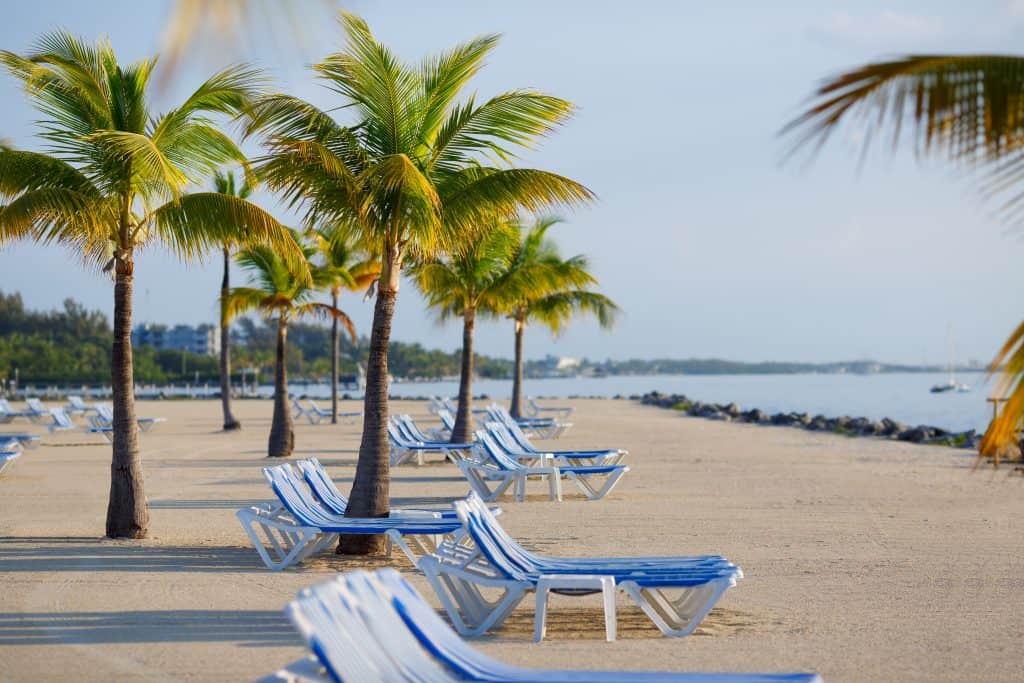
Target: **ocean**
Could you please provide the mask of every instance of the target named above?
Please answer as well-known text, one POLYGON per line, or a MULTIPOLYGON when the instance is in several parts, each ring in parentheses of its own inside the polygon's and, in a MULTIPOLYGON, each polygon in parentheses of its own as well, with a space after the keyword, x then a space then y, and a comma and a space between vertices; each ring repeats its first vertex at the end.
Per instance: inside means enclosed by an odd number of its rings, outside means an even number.
MULTIPOLYGON (((735 402, 743 409, 759 408, 771 413, 795 411, 832 417, 841 415, 860 416, 876 419, 887 417, 909 424, 926 424, 957 431, 972 429, 983 431, 991 418, 991 404, 986 402, 995 382, 980 372, 959 374, 957 379, 970 385, 969 392, 933 394, 929 392, 931 386, 945 382, 949 376, 943 373, 889 373, 869 375, 835 374, 749 375, 669 375, 527 379, 525 385, 527 396, 555 398, 631 396, 656 390, 664 393, 682 393, 695 400, 719 403, 735 402)), ((454 396, 459 388, 456 381, 439 382, 394 382, 391 387, 392 396, 411 398, 438 395, 454 396)), ((486 395, 495 400, 507 400, 511 393, 511 380, 477 379, 473 384, 474 395, 486 395)), ((291 386, 294 393, 319 398, 329 397, 329 386, 324 384, 299 384, 291 386)), ((260 393, 269 393, 273 387, 261 386, 260 393)), ((359 396, 358 392, 347 392, 352 396, 359 396)))

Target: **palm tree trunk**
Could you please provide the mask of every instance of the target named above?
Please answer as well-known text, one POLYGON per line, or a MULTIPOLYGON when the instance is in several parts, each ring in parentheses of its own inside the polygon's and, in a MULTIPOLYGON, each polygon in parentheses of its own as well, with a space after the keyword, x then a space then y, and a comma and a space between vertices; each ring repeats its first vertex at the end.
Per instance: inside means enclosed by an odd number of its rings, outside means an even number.
POLYGON ((241 429, 241 425, 234 417, 231 410, 231 375, 229 325, 225 313, 226 302, 230 287, 230 250, 227 246, 223 248, 224 266, 221 289, 221 321, 220 380, 221 398, 223 417, 223 430, 228 431, 241 429))
MULTIPOLYGON (((389 382, 388 373, 388 351, 393 317, 400 276, 400 258, 390 250, 383 260, 375 304, 365 382, 363 430, 355 475, 346 512, 348 517, 382 517, 388 515, 390 506, 389 494, 390 480, 390 449, 387 435, 389 382)), ((381 535, 341 535, 337 550, 338 554, 366 555, 383 553, 385 549, 385 537, 381 535)))
POLYGON ((112 375, 111 381, 113 406, 111 482, 106 520, 106 536, 113 538, 145 538, 149 524, 148 504, 145 496, 138 442, 138 431, 134 402, 133 357, 131 339, 133 264, 130 253, 116 260, 114 303, 114 332, 111 355, 112 375))
POLYGON ((464 311, 463 340, 457 414, 450 439, 451 443, 468 443, 472 441, 473 426, 472 407, 473 344, 475 321, 475 312, 472 308, 468 308, 464 311))
POLYGON ((275 373, 275 385, 273 419, 268 444, 268 457, 286 457, 291 455, 294 447, 294 435, 292 418, 289 403, 286 356, 287 322, 283 315, 279 318, 277 339, 275 373))
MULTIPOLYGON (((339 332, 337 318, 332 318, 331 343, 331 408, 332 412, 331 419, 331 424, 337 424, 338 418, 338 380, 339 332)), ((339 297, 337 288, 332 288, 332 305, 337 310, 339 297)))
POLYGON ((518 317, 515 320, 515 335, 514 370, 512 396, 509 411, 511 416, 518 419, 522 417, 523 353, 523 340, 525 328, 525 320, 518 317))

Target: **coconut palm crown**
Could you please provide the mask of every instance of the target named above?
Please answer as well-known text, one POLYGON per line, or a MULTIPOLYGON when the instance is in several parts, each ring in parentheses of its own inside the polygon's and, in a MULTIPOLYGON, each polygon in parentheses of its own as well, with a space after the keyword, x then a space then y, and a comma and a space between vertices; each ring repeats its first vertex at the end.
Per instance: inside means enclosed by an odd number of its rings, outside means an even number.
POLYGON ((105 532, 112 537, 144 537, 148 529, 148 514, 138 448, 134 407, 131 337, 132 290, 136 251, 157 242, 184 259, 196 259, 229 240, 274 244, 297 261, 283 227, 269 214, 243 199, 214 192, 186 192, 226 163, 245 165, 246 159, 235 143, 215 126, 217 116, 234 116, 259 93, 260 79, 257 71, 244 67, 231 67, 212 76, 175 108, 161 114, 151 111, 147 89, 156 59, 144 59, 129 65, 120 65, 108 40, 89 44, 63 31, 45 35, 27 55, 0 51, 0 63, 23 84, 28 98, 43 115, 38 134, 47 147, 44 152, 0 148, 0 191, 5 202, 0 210, 0 243, 21 240, 62 244, 94 267, 114 272, 114 338, 112 348, 113 437, 112 476, 105 532))
MULTIPOLYGON (((356 232, 343 224, 311 230, 310 236, 317 251, 316 276, 318 284, 330 293, 332 305, 337 308, 342 291, 365 291, 380 276, 380 261, 367 251, 356 232)), ((338 423, 338 376, 339 334, 338 319, 333 319, 331 333, 331 424, 338 423)))
POLYGON ((455 254, 416 266, 412 272, 418 287, 424 294, 429 305, 435 309, 439 323, 457 317, 463 321, 463 339, 457 414, 451 437, 452 443, 467 443, 473 440, 472 400, 473 346, 476 313, 479 308, 485 312, 501 310, 527 294, 526 287, 537 289, 541 282, 540 278, 509 278, 514 246, 518 243, 518 231, 508 221, 498 223, 492 230, 455 254))
MULTIPOLYGON (((228 321, 246 312, 257 311, 277 326, 274 405, 272 422, 268 445, 268 457, 288 457, 294 449, 294 432, 289 401, 286 356, 287 328, 292 321, 302 317, 316 317, 341 322, 355 342, 355 328, 349 317, 335 306, 313 300, 323 286, 314 268, 311 281, 284 260, 271 247, 260 245, 241 250, 235 260, 250 274, 250 286, 232 288, 223 302, 222 309, 228 321)), ((301 248, 308 259, 315 253, 313 247, 304 244, 301 248)), ((292 233, 296 244, 301 244, 298 233, 292 233)))
POLYGON ((608 329, 613 326, 620 310, 613 300, 592 289, 599 283, 590 271, 590 264, 584 255, 563 258, 554 242, 547 237, 547 231, 561 221, 557 217, 538 218, 528 229, 522 227, 522 236, 514 251, 508 272, 505 277, 507 291, 513 294, 499 306, 493 307, 488 311, 491 315, 503 315, 513 319, 515 335, 513 389, 509 412, 515 417, 522 417, 524 351, 523 347, 525 330, 529 323, 534 322, 545 326, 557 337, 573 317, 581 314, 593 315, 602 328, 608 329))
MULTIPOLYGON (((402 62, 389 48, 377 41, 363 19, 344 13, 340 18, 346 38, 345 48, 313 66, 316 76, 340 99, 335 109, 348 118, 345 123, 308 103, 285 94, 264 98, 253 106, 247 132, 261 134, 268 153, 259 164, 262 177, 291 204, 304 207, 306 223, 339 222, 353 225, 380 259, 381 269, 377 287, 366 379, 363 430, 356 473, 346 514, 363 517, 385 516, 389 511, 388 410, 387 352, 402 267, 410 260, 431 260, 436 254, 456 252, 491 227, 494 216, 575 204, 592 198, 592 193, 579 183, 550 172, 510 167, 517 149, 527 147, 565 121, 573 106, 564 100, 528 90, 512 90, 481 101, 464 94, 467 83, 482 68, 484 59, 497 43, 497 35, 482 36, 412 65, 402 62)), ((356 554, 383 550, 383 537, 342 537, 339 547, 356 554)))

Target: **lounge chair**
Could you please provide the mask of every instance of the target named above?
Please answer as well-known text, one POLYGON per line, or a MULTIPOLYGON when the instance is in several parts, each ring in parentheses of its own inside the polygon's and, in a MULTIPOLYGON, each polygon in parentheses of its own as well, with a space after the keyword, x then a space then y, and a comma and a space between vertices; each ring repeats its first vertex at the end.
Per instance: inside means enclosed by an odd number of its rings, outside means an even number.
POLYGON ((435 554, 421 558, 417 565, 427 577, 458 631, 465 635, 479 635, 501 624, 530 591, 536 593, 535 640, 543 637, 548 591, 577 595, 604 593, 607 637, 614 640, 614 592, 620 589, 636 602, 663 634, 678 637, 690 634, 724 594, 742 575, 739 568, 719 556, 668 558, 656 563, 652 557, 632 561, 627 558, 604 562, 599 557, 580 562, 576 565, 536 561, 536 556, 521 552, 519 544, 508 544, 496 520, 470 501, 456 501, 455 508, 479 556, 467 555, 464 547, 443 543, 435 554), (494 599, 482 595, 481 588, 500 590, 502 594, 494 599))
POLYGON ((496 422, 488 422, 486 428, 495 441, 511 456, 521 461, 535 461, 539 459, 551 458, 573 465, 595 464, 602 465, 620 464, 629 452, 621 449, 571 451, 567 450, 555 451, 540 451, 526 441, 530 448, 525 447, 515 438, 506 425, 496 422))
POLYGON ((26 398, 26 404, 27 408, 24 414, 33 422, 37 423, 44 422, 49 418, 51 411, 39 398, 26 398))
POLYGON ((0 443, 13 441, 25 449, 34 449, 39 447, 41 440, 39 436, 34 434, 20 433, 0 434, 0 443))
POLYGON ((391 467, 414 461, 418 465, 423 466, 425 456, 429 454, 440 455, 446 459, 456 463, 464 459, 462 453, 472 448, 472 444, 457 444, 436 441, 427 443, 414 440, 402 433, 393 421, 389 420, 387 431, 391 448, 390 461, 391 467))
POLYGON ((551 418, 524 418, 516 419, 511 416, 506 409, 496 404, 493 404, 487 408, 487 414, 490 420, 511 426, 518 426, 522 431, 527 431, 537 438, 544 439, 558 438, 574 425, 571 423, 558 421, 551 418))
POLYGON ((21 417, 21 418, 30 419, 30 413, 27 411, 16 411, 5 398, 0 398, 0 423, 9 423, 15 419, 21 417))
MULTIPOLYGON (((341 493, 332 479, 318 459, 314 457, 304 460, 300 460, 295 463, 307 484, 317 499, 325 508, 337 514, 345 514, 348 503, 347 497, 341 493)), ((394 517, 421 518, 425 516, 441 519, 454 520, 458 519, 453 509, 449 507, 444 509, 391 509, 389 516, 394 517)), ((492 509, 492 514, 500 514, 500 508, 492 509)))
POLYGON ((307 419, 310 424, 317 424, 321 421, 322 417, 318 412, 312 410, 308 407, 303 406, 297 398, 292 399, 293 417, 296 419, 303 418, 307 419))
POLYGON ((564 407, 547 407, 537 404, 534 398, 528 397, 526 404, 526 408, 527 416, 535 418, 553 414, 557 419, 566 419, 572 416, 574 408, 570 406, 564 407))
MULTIPOLYGON (((112 427, 113 423, 113 413, 111 404, 95 404, 96 411, 94 415, 88 418, 92 427, 101 430, 112 427)), ((158 424, 168 421, 163 417, 158 417, 154 418, 135 418, 140 432, 147 432, 152 431, 158 424)))
POLYGON ((416 440, 425 442, 444 441, 450 441, 451 431, 447 429, 428 429, 427 433, 422 430, 411 416, 407 414, 401 414, 393 417, 396 422, 402 429, 403 433, 416 440))
POLYGON ((550 670, 521 668, 503 663, 477 651, 451 630, 416 590, 394 569, 385 569, 375 572, 355 571, 304 590, 285 610, 314 654, 287 667, 262 681, 358 681, 362 683, 407 683, 476 681, 486 683, 628 683, 821 683, 816 674, 746 674, 666 672, 550 670))
POLYGON ((21 456, 21 449, 16 441, 0 441, 0 474, 19 457, 21 456))
POLYGON ((540 477, 548 482, 550 500, 562 501, 562 476, 568 477, 590 500, 601 499, 613 489, 630 467, 623 465, 570 465, 558 464, 554 458, 545 458, 540 465, 525 465, 511 457, 483 430, 477 430, 473 453, 477 459, 461 461, 458 464, 473 490, 485 500, 490 501, 497 499, 511 486, 513 490, 513 500, 524 502, 527 480, 531 477, 540 477))
POLYGON ((389 541, 389 555, 392 544, 397 545, 415 565, 417 553, 429 553, 435 550, 441 537, 453 534, 461 535, 461 525, 458 521, 423 515, 417 517, 351 518, 331 512, 320 504, 300 477, 289 466, 278 466, 263 469, 263 473, 279 502, 240 509, 237 515, 261 559, 271 570, 280 570, 302 561, 307 557, 334 544, 339 534, 386 534, 389 541))
POLYGON ((73 395, 69 395, 67 398, 67 405, 64 410, 70 415, 81 414, 85 415, 92 412, 96 412, 97 408, 96 404, 87 404, 81 396, 73 395))
POLYGON ((49 423, 44 424, 49 433, 53 434, 57 432, 69 431, 77 429, 78 427, 67 413, 61 408, 55 408, 50 410, 48 414, 51 420, 49 423))
POLYGON ((429 397, 427 408, 429 413, 434 415, 438 414, 442 410, 446 410, 445 405, 439 397, 435 396, 429 397))

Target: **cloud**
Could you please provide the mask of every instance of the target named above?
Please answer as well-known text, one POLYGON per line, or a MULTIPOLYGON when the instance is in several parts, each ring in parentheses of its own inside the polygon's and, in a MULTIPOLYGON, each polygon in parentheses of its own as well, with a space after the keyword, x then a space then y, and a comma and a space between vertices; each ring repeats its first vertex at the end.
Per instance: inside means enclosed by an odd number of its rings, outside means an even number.
MULTIPOLYGON (((851 44, 876 46, 880 44, 889 45, 893 44, 910 46, 915 43, 934 40, 943 36, 944 28, 941 19, 934 17, 904 13, 886 10, 871 16, 856 16, 844 10, 835 12, 825 20, 810 27, 810 33, 818 38, 830 41, 840 41, 851 44)), ((1014 4, 1019 4, 1024 13, 1024 0, 1014 0, 1014 4)))
POLYGON ((1006 13, 1014 17, 1024 17, 1024 0, 1007 0, 1004 4, 1006 13))

